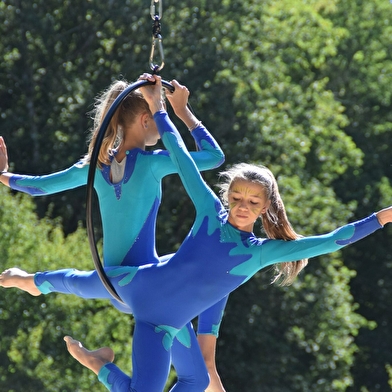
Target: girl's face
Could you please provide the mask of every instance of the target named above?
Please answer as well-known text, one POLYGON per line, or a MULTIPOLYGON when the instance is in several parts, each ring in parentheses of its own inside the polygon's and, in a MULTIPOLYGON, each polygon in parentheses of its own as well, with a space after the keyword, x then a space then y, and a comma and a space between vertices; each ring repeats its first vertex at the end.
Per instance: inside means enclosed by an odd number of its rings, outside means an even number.
POLYGON ((245 180, 237 180, 232 183, 228 194, 229 210, 229 217, 228 222, 238 229, 249 232, 253 231, 253 225, 257 218, 267 211, 271 201, 267 199, 264 188, 262 185, 245 180))

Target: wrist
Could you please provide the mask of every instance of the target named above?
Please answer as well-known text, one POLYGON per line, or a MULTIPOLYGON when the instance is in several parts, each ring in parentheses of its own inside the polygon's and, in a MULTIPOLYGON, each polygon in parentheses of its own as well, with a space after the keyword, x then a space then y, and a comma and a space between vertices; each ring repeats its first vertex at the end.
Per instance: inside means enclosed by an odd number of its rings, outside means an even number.
POLYGON ((163 101, 161 100, 157 100, 152 102, 151 102, 149 106, 152 114, 153 115, 157 112, 162 111, 166 111, 165 105, 163 101))
POLYGON ((188 106, 184 106, 186 107, 176 108, 173 107, 175 115, 188 127, 189 130, 193 130, 197 125, 200 122, 198 120, 189 108, 188 106))
POLYGON ((200 121, 198 121, 193 124, 194 125, 188 126, 188 130, 191 132, 201 125, 203 123, 200 121))
POLYGON ((175 114, 177 114, 175 115, 181 119, 185 119, 191 117, 192 113, 191 112, 187 106, 176 107, 172 106, 175 114))

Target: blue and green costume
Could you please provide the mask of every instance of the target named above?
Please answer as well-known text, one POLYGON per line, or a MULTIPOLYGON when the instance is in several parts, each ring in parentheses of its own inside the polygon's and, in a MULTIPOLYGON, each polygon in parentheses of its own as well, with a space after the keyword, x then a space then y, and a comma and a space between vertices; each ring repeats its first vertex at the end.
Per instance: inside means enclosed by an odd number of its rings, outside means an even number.
MULTIPOLYGON (((110 179, 110 165, 103 165, 102 170, 97 168, 94 186, 98 196, 103 230, 103 266, 137 266, 152 263, 157 263, 168 259, 170 255, 158 257, 155 246, 155 231, 158 209, 161 202, 162 192, 161 184, 163 177, 178 172, 166 150, 147 151, 136 148, 128 151, 123 178, 119 183, 112 183, 110 179)), ((80 187, 87 184, 89 166, 78 162, 66 170, 43 176, 33 176, 13 174, 10 180, 10 188, 36 196, 42 196, 80 187)), ((224 160, 224 155, 219 146, 204 126, 200 125, 190 133, 195 139, 199 151, 191 153, 200 171, 218 167, 224 160)), ((199 316, 198 333, 217 335, 227 298, 226 297, 199 316)), ((185 368, 184 364, 189 363, 188 356, 194 353, 177 340, 172 349, 173 363, 180 379, 187 384, 187 378, 197 378, 192 369, 185 368)), ((87 298, 108 298, 116 308, 126 313, 132 313, 132 309, 112 298, 105 293, 90 296, 82 291, 88 286, 80 286, 80 296, 87 298)), ((186 326, 186 333, 193 338, 194 334, 191 323, 186 326)), ((58 291, 70 293, 60 287, 58 291)), ((116 152, 109 158, 113 160, 116 152)), ((159 284, 165 285, 166 281, 159 284)))
MULTIPOLYGON (((343 226, 328 234, 297 239, 292 241, 258 238, 252 233, 238 230, 228 222, 228 213, 218 198, 202 179, 178 132, 165 112, 157 112, 154 117, 166 148, 170 151, 170 156, 177 168, 184 185, 196 208, 196 216, 193 227, 177 252, 167 261, 157 264, 151 264, 137 267, 133 266, 106 267, 105 270, 120 297, 133 311, 135 322, 132 357, 133 377, 128 376, 111 362, 103 366, 98 376, 100 380, 110 391, 155 392, 163 390, 169 371, 172 345, 176 338, 196 352, 200 348, 192 343, 191 338, 183 328, 192 319, 215 304, 248 280, 259 270, 277 263, 313 257, 338 250, 372 233, 382 227, 374 214, 365 219, 343 226)), ((86 286, 85 279, 92 291, 105 292, 96 272, 81 272, 73 270, 62 270, 35 274, 35 283, 44 293, 63 284, 70 292, 78 286, 86 286)), ((204 391, 209 382, 203 371, 203 364, 199 361, 192 364, 200 375, 199 380, 187 385, 177 383, 171 391, 204 391)))

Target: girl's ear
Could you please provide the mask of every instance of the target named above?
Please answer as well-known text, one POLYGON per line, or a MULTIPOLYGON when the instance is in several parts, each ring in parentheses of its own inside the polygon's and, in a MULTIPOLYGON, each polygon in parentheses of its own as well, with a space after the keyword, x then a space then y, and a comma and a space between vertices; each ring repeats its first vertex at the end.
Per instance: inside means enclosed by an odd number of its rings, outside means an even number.
POLYGON ((140 116, 140 120, 142 127, 146 129, 147 127, 148 129, 148 122, 150 118, 150 115, 147 113, 145 113, 140 116))
POLYGON ((269 199, 264 206, 261 211, 261 215, 266 213, 269 208, 271 204, 271 202, 269 199))

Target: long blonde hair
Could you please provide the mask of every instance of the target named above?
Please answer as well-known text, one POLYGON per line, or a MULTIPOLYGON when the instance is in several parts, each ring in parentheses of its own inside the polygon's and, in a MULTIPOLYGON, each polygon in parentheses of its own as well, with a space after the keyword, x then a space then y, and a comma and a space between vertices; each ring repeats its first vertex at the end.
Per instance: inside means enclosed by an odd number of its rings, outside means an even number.
MULTIPOLYGON (((228 207, 228 195, 233 183, 238 180, 245 180, 262 185, 266 192, 266 196, 271 203, 266 212, 261 216, 263 228, 268 238, 274 239, 293 240, 300 238, 301 236, 295 232, 287 217, 284 204, 280 195, 277 182, 272 172, 264 166, 244 163, 240 163, 234 165, 226 171, 220 173, 220 177, 224 179, 219 185, 221 197, 226 207, 228 207)), ((307 259, 303 259, 298 261, 277 263, 274 267, 276 272, 272 282, 273 283, 277 282, 281 285, 291 285, 299 273, 307 264, 307 259)))
MULTIPOLYGON (((139 90, 132 90, 123 100, 114 114, 106 130, 98 156, 97 166, 102 169, 102 164, 110 164, 110 155, 112 155, 112 150, 120 145, 123 139, 123 131, 132 124, 138 115, 145 113, 151 114, 149 107, 143 96, 139 90)), ((91 113, 94 123, 93 127, 90 132, 88 151, 83 159, 83 163, 89 163, 100 127, 112 104, 115 100, 130 84, 122 80, 117 80, 110 85, 102 94, 96 97, 94 108, 91 113)))

